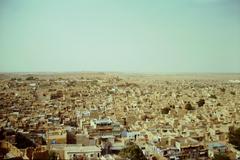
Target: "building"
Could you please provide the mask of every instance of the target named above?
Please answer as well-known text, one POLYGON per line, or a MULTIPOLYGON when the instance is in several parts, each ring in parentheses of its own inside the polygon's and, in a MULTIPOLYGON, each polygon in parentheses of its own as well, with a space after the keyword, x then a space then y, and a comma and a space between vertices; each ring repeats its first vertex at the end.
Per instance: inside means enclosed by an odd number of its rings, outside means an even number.
POLYGON ((51 144, 66 144, 67 142, 67 134, 65 130, 63 129, 57 129, 55 130, 49 130, 46 134, 47 143, 48 145, 51 144))
POLYGON ((95 146, 83 146, 79 144, 53 144, 50 146, 50 150, 56 152, 59 156, 60 159, 69 160, 73 160, 78 158, 76 157, 83 157, 89 159, 95 159, 100 157, 101 155, 101 149, 99 147, 95 146))
POLYGON ((113 123, 111 119, 107 118, 102 118, 104 119, 100 119, 96 120, 98 119, 91 120, 90 124, 91 123, 92 130, 90 134, 89 132, 90 135, 100 136, 111 135, 113 134, 112 130, 113 132, 113 127, 112 125, 113 123))

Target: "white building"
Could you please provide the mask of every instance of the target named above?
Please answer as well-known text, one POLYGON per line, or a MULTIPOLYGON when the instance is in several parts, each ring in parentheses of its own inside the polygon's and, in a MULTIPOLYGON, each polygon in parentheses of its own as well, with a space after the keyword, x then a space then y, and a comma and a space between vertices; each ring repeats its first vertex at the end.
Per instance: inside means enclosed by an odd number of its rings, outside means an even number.
POLYGON ((54 151, 59 154, 60 159, 71 160, 75 158, 73 157, 83 156, 87 158, 88 159, 95 159, 100 157, 101 155, 101 149, 99 147, 95 146, 83 146, 79 144, 55 144, 50 146, 51 151, 54 151))

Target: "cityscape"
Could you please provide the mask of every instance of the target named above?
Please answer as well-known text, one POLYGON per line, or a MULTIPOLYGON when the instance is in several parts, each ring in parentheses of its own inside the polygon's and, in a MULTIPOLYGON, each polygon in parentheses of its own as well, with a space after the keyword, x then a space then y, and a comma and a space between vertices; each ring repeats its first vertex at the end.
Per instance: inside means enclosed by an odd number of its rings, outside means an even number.
POLYGON ((210 159, 219 154, 224 154, 234 159, 239 158, 239 140, 240 110, 240 86, 239 75, 212 75, 210 80, 207 75, 149 75, 114 73, 57 73, 36 75, 26 74, 1 74, 1 99, 0 103, 1 109, 1 147, 8 150, 7 156, 13 159, 17 157, 24 159, 110 159, 169 159, 173 160, 180 159, 210 159), (237 132, 235 137, 231 138, 229 134, 231 130, 237 132))

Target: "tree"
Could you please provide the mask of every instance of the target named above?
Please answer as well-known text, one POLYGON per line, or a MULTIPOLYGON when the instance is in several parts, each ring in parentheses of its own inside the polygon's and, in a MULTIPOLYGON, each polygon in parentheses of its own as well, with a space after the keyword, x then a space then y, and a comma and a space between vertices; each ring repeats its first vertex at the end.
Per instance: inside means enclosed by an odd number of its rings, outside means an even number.
POLYGON ((132 142, 129 142, 125 148, 121 150, 119 154, 122 158, 127 159, 127 158, 133 160, 147 160, 147 159, 140 148, 139 147, 139 146, 132 142))
POLYGON ((198 106, 198 107, 202 107, 205 103, 205 100, 203 99, 201 99, 197 102, 198 106))
POLYGON ((171 109, 168 107, 166 107, 161 110, 162 114, 168 114, 171 109))
POLYGON ((224 88, 220 88, 221 92, 225 92, 227 90, 224 88))
POLYGON ((230 160, 230 159, 227 155, 223 153, 218 153, 220 154, 215 154, 213 160, 230 160))
POLYGON ((235 95, 236 95, 236 92, 232 91, 231 90, 230 94, 235 95))
POLYGON ((16 144, 17 142, 16 147, 20 149, 24 149, 28 147, 36 147, 36 144, 24 135, 20 133, 17 133, 15 138, 16 144))
POLYGON ((217 99, 216 95, 213 95, 213 94, 209 96, 209 98, 216 99, 217 99))
POLYGON ((194 110, 195 109, 191 104, 189 101, 185 106, 185 109, 190 110, 194 110))
POLYGON ((236 149, 240 150, 240 128, 235 129, 234 127, 230 127, 229 130, 229 134, 228 135, 229 139, 229 143, 233 144, 234 145, 236 149))

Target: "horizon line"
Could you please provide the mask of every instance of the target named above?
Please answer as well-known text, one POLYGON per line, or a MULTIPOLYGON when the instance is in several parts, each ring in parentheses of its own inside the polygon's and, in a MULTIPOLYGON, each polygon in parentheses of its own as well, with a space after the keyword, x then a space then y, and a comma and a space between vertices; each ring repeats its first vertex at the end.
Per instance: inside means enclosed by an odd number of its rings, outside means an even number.
POLYGON ((0 71, 0 74, 61 74, 76 73, 74 74, 81 73, 95 73, 108 74, 106 73, 113 74, 137 74, 154 75, 165 75, 163 74, 170 75, 180 75, 187 74, 185 75, 198 74, 200 75, 205 74, 212 74, 216 75, 231 74, 240 74, 240 72, 185 72, 187 71, 183 72, 139 72, 121 71, 95 71, 91 70, 93 71, 30 71, 22 71, 24 72, 16 71, 0 71))

